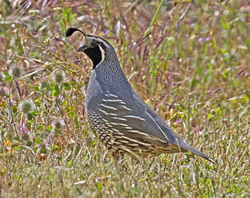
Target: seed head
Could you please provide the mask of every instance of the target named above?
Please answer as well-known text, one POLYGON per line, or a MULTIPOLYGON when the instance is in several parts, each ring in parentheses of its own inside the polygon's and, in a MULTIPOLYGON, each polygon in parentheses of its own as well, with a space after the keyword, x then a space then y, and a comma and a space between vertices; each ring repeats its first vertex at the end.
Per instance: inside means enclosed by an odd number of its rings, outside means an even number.
POLYGON ((33 111, 34 107, 34 103, 33 102, 26 99, 22 101, 21 101, 19 105, 19 109, 24 113, 28 113, 32 111, 33 111))
POLYGON ((4 77, 2 73, 0 73, 0 82, 3 82, 4 81, 4 77))
POLYGON ((12 64, 10 67, 9 72, 9 74, 17 78, 21 78, 24 72, 24 70, 22 66, 17 66, 16 64, 12 64))
POLYGON ((61 104, 63 102, 62 98, 58 97, 57 96, 55 100, 57 104, 61 104))
POLYGON ((58 130, 62 129, 65 125, 64 121, 60 119, 56 119, 56 121, 55 119, 52 125, 54 130, 58 130))
POLYGON ((42 89, 46 88, 47 83, 48 85, 47 81, 42 81, 40 85, 40 89, 42 89))
POLYGON ((65 79, 65 73, 62 71, 57 71, 54 75, 54 81, 59 84, 63 82, 65 79))

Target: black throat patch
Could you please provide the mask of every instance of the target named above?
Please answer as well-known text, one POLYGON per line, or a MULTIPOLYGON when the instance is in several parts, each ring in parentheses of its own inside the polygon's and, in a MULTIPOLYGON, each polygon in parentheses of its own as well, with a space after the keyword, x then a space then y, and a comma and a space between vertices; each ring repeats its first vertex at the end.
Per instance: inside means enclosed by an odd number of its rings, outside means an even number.
POLYGON ((96 46, 92 48, 88 48, 85 50, 84 51, 84 52, 91 60, 93 64, 93 69, 95 69, 95 68, 102 60, 102 53, 98 45, 96 45, 96 46))

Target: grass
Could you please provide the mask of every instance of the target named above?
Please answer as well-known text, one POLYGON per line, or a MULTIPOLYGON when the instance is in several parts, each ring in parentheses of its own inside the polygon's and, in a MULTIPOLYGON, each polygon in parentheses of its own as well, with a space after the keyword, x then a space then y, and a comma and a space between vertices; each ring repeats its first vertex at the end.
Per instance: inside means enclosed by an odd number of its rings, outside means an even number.
POLYGON ((0 91, 0 197, 161 197, 249 197, 249 48, 250 44, 249 33, 249 6, 247 1, 160 1, 147 1, 125 2, 124 1, 48 1, 46 5, 39 1, 12 2, 2 1, 0 11, 0 91), (90 130, 86 120, 85 103, 85 93, 92 66, 90 61, 84 54, 76 52, 81 40, 80 33, 68 38, 64 37, 67 27, 77 27, 85 32, 103 36, 115 47, 123 69, 132 86, 145 101, 184 139, 189 143, 215 159, 215 165, 189 153, 172 154, 146 158, 140 163, 127 156, 121 161, 115 161, 90 130))

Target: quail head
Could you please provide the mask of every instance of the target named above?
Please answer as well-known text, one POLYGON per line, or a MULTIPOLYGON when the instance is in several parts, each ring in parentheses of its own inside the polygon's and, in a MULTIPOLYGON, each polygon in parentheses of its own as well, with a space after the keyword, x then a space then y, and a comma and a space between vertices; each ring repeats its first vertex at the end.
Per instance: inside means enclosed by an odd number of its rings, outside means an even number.
POLYGON ((76 31, 81 32, 84 36, 83 44, 78 49, 79 52, 83 52, 92 60, 93 67, 88 85, 86 96, 86 105, 88 121, 93 132, 116 157, 126 153, 130 154, 138 158, 138 156, 158 155, 162 153, 173 153, 190 151, 208 160, 213 163, 215 163, 213 159, 186 143, 165 123, 163 119, 152 110, 136 93, 131 87, 126 78, 122 70, 115 51, 112 45, 106 40, 98 36, 88 35, 84 34, 81 30, 74 28, 69 28, 66 33, 66 36, 70 36, 76 31))

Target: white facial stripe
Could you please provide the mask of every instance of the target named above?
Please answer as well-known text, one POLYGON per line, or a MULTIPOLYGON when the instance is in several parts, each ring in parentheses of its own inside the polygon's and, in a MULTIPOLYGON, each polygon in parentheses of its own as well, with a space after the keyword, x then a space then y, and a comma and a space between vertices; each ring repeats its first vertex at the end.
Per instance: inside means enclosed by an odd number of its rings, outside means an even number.
POLYGON ((108 48, 110 48, 110 47, 109 43, 105 40, 97 37, 92 36, 88 36, 89 40, 91 40, 92 39, 102 43, 108 48))
POLYGON ((101 52, 101 56, 102 58, 100 63, 104 61, 105 57, 105 52, 101 46, 99 44, 98 46, 101 52))

